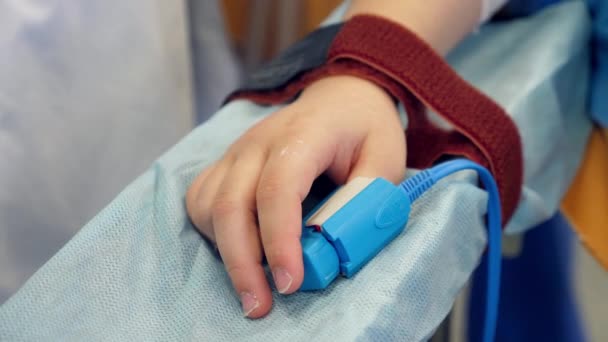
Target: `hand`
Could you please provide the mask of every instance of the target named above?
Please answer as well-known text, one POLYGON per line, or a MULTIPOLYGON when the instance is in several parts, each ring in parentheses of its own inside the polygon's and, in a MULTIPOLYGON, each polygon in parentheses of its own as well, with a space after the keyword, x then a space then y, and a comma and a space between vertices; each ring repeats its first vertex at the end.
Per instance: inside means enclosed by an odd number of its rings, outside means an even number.
POLYGON ((251 128, 231 145, 223 157, 200 174, 189 188, 186 199, 188 213, 193 223, 207 238, 216 243, 233 285, 240 297, 245 317, 258 318, 268 313, 272 303, 271 290, 265 276, 262 262, 264 254, 272 271, 276 289, 283 294, 290 294, 298 289, 303 279, 303 264, 300 240, 302 219, 301 203, 307 195, 314 180, 325 171, 338 185, 358 176, 383 177, 396 183, 404 177, 406 152, 404 134, 395 105, 389 96, 380 88, 370 82, 350 76, 333 76, 317 81, 306 88, 295 102, 272 114, 251 128))

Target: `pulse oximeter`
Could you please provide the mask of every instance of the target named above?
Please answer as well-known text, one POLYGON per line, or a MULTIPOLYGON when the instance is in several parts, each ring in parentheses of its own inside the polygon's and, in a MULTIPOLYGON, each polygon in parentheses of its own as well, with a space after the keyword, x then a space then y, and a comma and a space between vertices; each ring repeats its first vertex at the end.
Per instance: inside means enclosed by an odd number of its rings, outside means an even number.
POLYGON ((351 277, 403 231, 407 223, 411 202, 406 192, 401 188, 382 178, 369 178, 359 177, 350 181, 328 196, 304 218, 301 238, 304 264, 304 280, 299 290, 306 291, 325 289, 339 275, 351 277))

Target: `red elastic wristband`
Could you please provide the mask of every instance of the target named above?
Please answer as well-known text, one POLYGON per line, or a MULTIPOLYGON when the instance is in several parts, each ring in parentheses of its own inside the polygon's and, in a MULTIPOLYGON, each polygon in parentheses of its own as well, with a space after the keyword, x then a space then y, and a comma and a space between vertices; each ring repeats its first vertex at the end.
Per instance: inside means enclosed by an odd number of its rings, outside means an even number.
POLYGON ((236 92, 230 99, 245 98, 264 104, 281 103, 293 98, 305 87, 316 80, 331 75, 354 75, 374 82, 403 103, 408 115, 407 141, 408 153, 407 167, 426 168, 444 157, 464 156, 489 168, 497 182, 502 202, 503 225, 511 217, 519 201, 523 180, 523 162, 521 142, 517 128, 511 119, 496 103, 466 82, 429 46, 412 32, 397 24, 379 17, 365 15, 354 17, 345 23, 333 41, 329 51, 327 64, 302 75, 283 87, 263 92, 236 92), (441 130, 429 121, 426 111, 427 106, 455 127, 452 131, 441 130))

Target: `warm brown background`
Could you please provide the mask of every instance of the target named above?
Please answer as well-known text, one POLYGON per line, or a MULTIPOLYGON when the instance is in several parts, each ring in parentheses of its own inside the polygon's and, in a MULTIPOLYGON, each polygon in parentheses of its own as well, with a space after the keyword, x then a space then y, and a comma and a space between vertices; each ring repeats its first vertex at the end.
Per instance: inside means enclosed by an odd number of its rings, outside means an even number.
POLYGON ((340 0, 222 0, 222 9, 224 13, 227 29, 236 50, 242 57, 248 57, 258 60, 250 62, 258 62, 267 59, 283 48, 316 28, 323 19, 336 7, 343 1, 340 0))

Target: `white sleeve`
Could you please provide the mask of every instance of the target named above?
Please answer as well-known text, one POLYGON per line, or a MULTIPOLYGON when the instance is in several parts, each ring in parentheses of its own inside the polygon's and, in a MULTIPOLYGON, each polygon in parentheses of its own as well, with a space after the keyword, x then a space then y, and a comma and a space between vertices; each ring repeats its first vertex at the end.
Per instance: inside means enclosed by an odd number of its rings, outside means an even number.
POLYGON ((504 5, 509 1, 507 0, 482 0, 481 15, 480 22, 483 22, 482 23, 486 21, 494 14, 504 5))

